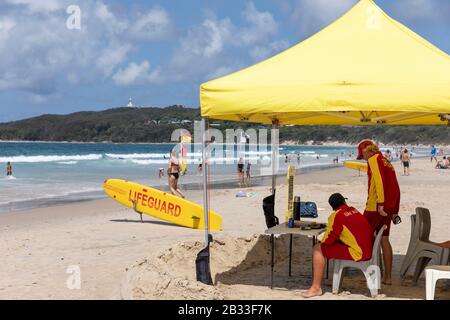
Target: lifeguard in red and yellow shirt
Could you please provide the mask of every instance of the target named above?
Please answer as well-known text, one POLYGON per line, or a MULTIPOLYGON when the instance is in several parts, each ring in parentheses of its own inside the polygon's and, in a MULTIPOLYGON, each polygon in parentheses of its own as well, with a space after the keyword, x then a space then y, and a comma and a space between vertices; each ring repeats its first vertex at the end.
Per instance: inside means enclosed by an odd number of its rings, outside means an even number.
POLYGON ((358 146, 358 155, 357 159, 363 159, 368 161, 368 196, 364 215, 375 232, 379 231, 383 225, 387 226, 381 241, 381 246, 385 269, 384 267, 383 284, 391 284, 392 258, 392 248, 389 239, 391 220, 398 219, 400 200, 400 190, 395 170, 391 163, 382 155, 374 141, 370 140, 362 140, 358 146))
POLYGON ((311 288, 302 294, 303 297, 308 298, 320 295, 322 294, 321 286, 326 258, 331 259, 354 260, 354 261, 369 260, 371 257, 374 238, 372 229, 367 221, 361 213, 354 208, 347 205, 344 197, 339 193, 335 193, 329 197, 329 203, 334 211, 329 217, 327 229, 320 243, 315 246, 313 250, 313 282, 311 288))

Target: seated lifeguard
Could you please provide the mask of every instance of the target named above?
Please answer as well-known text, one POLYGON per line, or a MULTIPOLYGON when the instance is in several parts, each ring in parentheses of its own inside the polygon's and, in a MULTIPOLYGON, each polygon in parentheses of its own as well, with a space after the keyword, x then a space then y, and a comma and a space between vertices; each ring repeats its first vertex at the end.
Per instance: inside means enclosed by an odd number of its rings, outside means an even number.
POLYGON ((329 203, 334 211, 329 217, 327 229, 320 243, 313 248, 313 282, 311 288, 301 294, 306 298, 322 295, 321 284, 323 276, 326 259, 331 259, 352 260, 356 261, 367 260, 371 258, 373 242, 373 231, 365 217, 358 211, 354 208, 347 205, 344 197, 339 193, 335 193, 329 197, 329 203))

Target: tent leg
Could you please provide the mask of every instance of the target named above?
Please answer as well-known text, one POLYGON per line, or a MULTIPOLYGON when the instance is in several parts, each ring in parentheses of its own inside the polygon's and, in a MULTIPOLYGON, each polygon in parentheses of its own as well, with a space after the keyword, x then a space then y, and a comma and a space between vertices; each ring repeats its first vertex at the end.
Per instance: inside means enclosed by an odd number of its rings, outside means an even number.
POLYGON ((208 215, 209 211, 208 186, 208 169, 206 150, 206 129, 205 120, 206 119, 202 118, 202 147, 202 155, 203 171, 202 169, 203 175, 203 198, 204 210, 205 232, 205 246, 209 246, 209 226, 208 215))
POLYGON ((205 242, 205 246, 198 254, 196 260, 196 269, 197 281, 201 282, 208 285, 213 285, 210 269, 210 258, 209 245, 212 240, 212 235, 209 234, 209 226, 208 215, 209 211, 208 190, 208 168, 206 152, 206 135, 205 120, 203 117, 201 122, 202 132, 202 143, 203 183, 203 191, 204 213, 205 242))
POLYGON ((275 194, 276 188, 276 172, 278 157, 277 158, 278 150, 278 124, 272 123, 271 140, 272 161, 271 166, 272 164, 272 194, 275 194))

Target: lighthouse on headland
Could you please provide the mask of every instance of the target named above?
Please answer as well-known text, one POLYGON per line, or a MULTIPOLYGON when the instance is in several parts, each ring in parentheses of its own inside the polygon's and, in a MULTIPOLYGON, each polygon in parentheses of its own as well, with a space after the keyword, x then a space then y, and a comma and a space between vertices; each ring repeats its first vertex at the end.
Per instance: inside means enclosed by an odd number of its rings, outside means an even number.
POLYGON ((135 108, 135 106, 132 101, 132 100, 131 96, 129 99, 129 103, 128 103, 127 107, 134 108, 135 108))

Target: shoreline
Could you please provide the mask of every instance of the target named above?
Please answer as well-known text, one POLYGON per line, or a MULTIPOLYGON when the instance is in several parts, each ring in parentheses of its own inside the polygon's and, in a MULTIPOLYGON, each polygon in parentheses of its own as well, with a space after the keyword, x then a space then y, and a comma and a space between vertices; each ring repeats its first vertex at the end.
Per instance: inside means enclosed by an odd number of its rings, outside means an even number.
MULTIPOLYGON (((87 192, 80 192, 67 195, 52 197, 46 197, 0 204, 0 216, 4 214, 11 213, 21 212, 29 210, 54 207, 86 202, 94 201, 102 199, 109 199, 101 187, 100 189, 87 192), (11 208, 8 210, 5 208, 11 208)), ((243 187, 238 186, 238 178, 231 178, 224 180, 211 180, 211 190, 238 189, 267 186, 271 185, 272 177, 270 174, 265 176, 255 176, 251 178, 251 185, 243 187)), ((318 171, 333 169, 338 168, 333 165, 323 164, 320 165, 304 167, 296 170, 296 177, 318 171)), ((197 182, 190 182, 186 183, 181 183, 180 186, 182 191, 195 191, 202 190, 202 185, 197 182)), ((167 184, 151 186, 157 189, 168 192, 170 190, 167 184)), ((277 173, 277 180, 286 176, 286 172, 277 173)))
MULTIPOLYGON (((0 216, 6 213, 12 213, 41 208, 45 208, 93 201, 108 198, 100 186, 98 189, 89 191, 73 192, 69 194, 57 196, 43 197, 0 204, 0 216)), ((242 187, 238 186, 238 179, 234 177, 220 180, 211 180, 211 190, 236 189, 240 189, 250 187, 255 187, 270 186, 272 181, 272 175, 251 176, 251 185, 242 187)), ((313 172, 339 168, 343 168, 343 163, 339 163, 338 165, 322 163, 321 164, 305 166, 305 167, 296 168, 296 178, 306 175, 313 172)), ((202 185, 198 182, 189 182, 185 183, 181 182, 180 185, 182 191, 184 192, 189 190, 194 191, 202 190, 202 185)), ((153 188, 168 192, 169 190, 167 183, 152 185, 153 188)), ((277 180, 286 176, 286 171, 282 170, 277 175, 277 180)), ((423 159, 428 156, 418 156, 413 159, 423 159)), ((394 160, 393 163, 398 163, 400 160, 394 160)), ((350 158, 350 161, 355 160, 350 158)))

